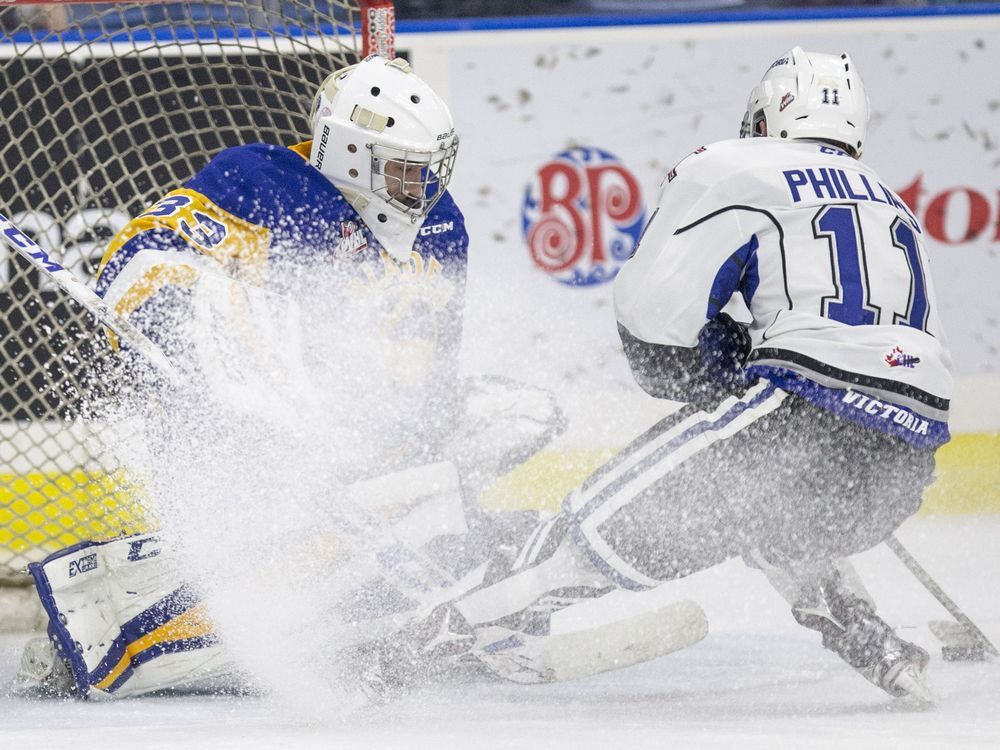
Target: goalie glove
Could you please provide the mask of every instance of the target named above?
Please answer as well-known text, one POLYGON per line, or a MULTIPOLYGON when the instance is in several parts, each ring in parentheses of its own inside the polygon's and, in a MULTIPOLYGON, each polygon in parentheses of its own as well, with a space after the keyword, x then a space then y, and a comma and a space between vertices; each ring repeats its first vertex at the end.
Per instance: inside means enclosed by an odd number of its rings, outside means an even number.
POLYGON ((458 467, 467 500, 471 507, 482 491, 500 476, 510 471, 540 450, 566 429, 566 420, 550 391, 498 377, 480 377, 467 380, 465 392, 465 410, 451 438, 443 450, 458 467))

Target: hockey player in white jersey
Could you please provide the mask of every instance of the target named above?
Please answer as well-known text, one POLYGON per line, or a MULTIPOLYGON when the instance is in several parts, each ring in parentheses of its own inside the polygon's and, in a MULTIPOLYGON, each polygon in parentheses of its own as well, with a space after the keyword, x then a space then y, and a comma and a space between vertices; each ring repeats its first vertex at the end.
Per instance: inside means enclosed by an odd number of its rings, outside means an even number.
POLYGON ((932 481, 935 449, 949 439, 947 420, 952 387, 951 364, 939 321, 921 227, 908 208, 874 171, 859 161, 868 136, 869 101, 850 56, 803 52, 798 46, 774 61, 749 98, 740 138, 700 147, 668 173, 658 205, 635 254, 617 276, 613 295, 622 342, 637 381, 650 394, 688 404, 635 440, 566 499, 559 515, 537 528, 508 579, 455 602, 451 630, 465 626, 472 652, 502 675, 526 681, 545 679, 545 667, 530 655, 531 636, 546 630, 549 614, 581 597, 600 595, 615 587, 642 591, 738 556, 760 569, 787 599, 798 622, 821 633, 823 643, 874 684, 894 696, 923 695, 927 652, 903 640, 882 620, 845 558, 882 542, 920 506, 923 489, 932 481))

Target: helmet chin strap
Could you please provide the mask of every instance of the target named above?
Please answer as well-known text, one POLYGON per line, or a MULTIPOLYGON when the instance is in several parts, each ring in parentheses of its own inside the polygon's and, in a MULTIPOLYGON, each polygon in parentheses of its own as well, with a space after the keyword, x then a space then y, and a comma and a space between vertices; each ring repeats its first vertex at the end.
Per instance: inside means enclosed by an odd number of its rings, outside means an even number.
POLYGON ((412 221, 410 216, 401 212, 379 198, 374 198, 354 188, 334 183, 354 209, 360 216, 382 246, 395 261, 402 262, 408 260, 423 221, 412 221))

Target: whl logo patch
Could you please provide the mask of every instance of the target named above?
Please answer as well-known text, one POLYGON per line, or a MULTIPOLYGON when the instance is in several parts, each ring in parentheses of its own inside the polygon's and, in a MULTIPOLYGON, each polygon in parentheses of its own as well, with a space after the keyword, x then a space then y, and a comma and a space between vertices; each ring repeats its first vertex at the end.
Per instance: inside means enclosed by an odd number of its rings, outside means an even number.
POLYGON ((884 360, 889 368, 900 367, 913 368, 920 363, 920 358, 915 356, 904 353, 902 349, 897 346, 890 353, 885 356, 884 360))
POLYGON ((358 254, 368 247, 368 241, 366 235, 354 221, 341 222, 340 229, 340 238, 337 246, 335 250, 335 256, 339 258, 349 257, 358 254))

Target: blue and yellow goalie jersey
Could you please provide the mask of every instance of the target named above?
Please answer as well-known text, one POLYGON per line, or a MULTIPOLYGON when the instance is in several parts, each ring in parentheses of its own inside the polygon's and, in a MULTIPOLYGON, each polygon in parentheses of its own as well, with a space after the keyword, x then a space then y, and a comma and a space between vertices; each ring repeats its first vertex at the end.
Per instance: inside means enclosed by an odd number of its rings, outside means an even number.
POLYGON ((117 233, 101 262, 96 290, 117 313, 124 315, 169 353, 178 354, 185 344, 170 335, 177 309, 181 310, 201 277, 220 274, 247 285, 268 288, 277 268, 288 265, 338 271, 346 286, 354 286, 377 300, 384 318, 380 331, 404 347, 414 335, 431 348, 437 374, 453 371, 460 337, 468 242, 463 217, 447 192, 427 215, 407 260, 392 259, 337 188, 307 161, 310 142, 289 148, 257 144, 225 149, 183 187, 169 193, 117 233))

